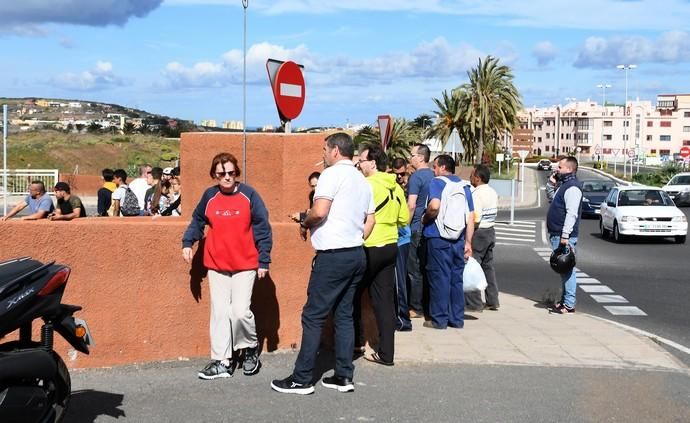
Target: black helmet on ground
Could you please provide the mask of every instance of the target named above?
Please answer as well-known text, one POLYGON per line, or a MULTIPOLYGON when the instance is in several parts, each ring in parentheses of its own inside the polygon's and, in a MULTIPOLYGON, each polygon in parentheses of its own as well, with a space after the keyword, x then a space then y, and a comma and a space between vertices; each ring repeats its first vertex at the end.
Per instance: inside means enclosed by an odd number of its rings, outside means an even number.
POLYGON ((574 248, 569 244, 561 245, 557 249, 552 252, 550 259, 550 266, 556 273, 563 274, 569 273, 576 265, 576 260, 574 248))

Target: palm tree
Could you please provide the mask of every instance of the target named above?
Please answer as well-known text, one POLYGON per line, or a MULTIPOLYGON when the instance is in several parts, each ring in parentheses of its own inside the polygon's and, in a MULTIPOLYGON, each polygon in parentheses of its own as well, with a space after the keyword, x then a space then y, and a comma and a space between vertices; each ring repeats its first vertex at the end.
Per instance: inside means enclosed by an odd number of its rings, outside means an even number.
MULTIPOLYGON (((394 118, 392 122, 391 135, 390 141, 386 152, 389 158, 402 157, 407 159, 412 144, 418 139, 413 128, 407 120, 394 118)), ((369 144, 381 142, 379 129, 369 126, 364 126, 355 137, 355 143, 358 149, 361 150, 361 146, 369 144)))
POLYGON ((463 144, 465 150, 463 157, 472 157, 475 149, 473 143, 471 142, 472 138, 467 132, 467 128, 462 119, 464 112, 464 108, 467 104, 466 97, 462 90, 458 89, 449 94, 444 89, 441 99, 432 98, 437 107, 436 114, 438 118, 432 126, 428 127, 424 135, 428 138, 435 138, 440 140, 444 149, 453 130, 457 130, 463 144))
POLYGON ((468 71, 469 82, 460 86, 453 94, 464 99, 465 107, 461 107, 462 113, 460 117, 468 124, 468 131, 476 142, 476 163, 481 163, 485 145, 488 139, 494 139, 501 136, 505 131, 511 131, 518 123, 517 113, 522 106, 519 92, 513 83, 513 76, 511 68, 505 65, 500 65, 498 59, 488 55, 484 60, 479 59, 477 67, 468 71))

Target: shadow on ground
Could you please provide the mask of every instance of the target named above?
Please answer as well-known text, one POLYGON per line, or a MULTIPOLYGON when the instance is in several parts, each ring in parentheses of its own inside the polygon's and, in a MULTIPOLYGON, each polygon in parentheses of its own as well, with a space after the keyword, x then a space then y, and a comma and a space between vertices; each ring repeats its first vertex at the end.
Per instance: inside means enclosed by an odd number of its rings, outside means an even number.
POLYGON ((121 408, 123 404, 124 395, 106 392, 91 390, 81 390, 72 393, 67 411, 64 418, 63 423, 90 423, 95 422, 98 417, 103 415, 116 418, 125 417, 125 412, 121 408))

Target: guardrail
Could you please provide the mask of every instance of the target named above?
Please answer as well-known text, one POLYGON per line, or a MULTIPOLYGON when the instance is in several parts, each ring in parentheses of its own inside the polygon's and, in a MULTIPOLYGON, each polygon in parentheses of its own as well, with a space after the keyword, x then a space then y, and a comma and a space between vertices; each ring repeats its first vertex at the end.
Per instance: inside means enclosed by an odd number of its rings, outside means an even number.
POLYGON ((28 189, 31 181, 43 181, 47 192, 52 193, 52 189, 59 180, 57 169, 8 169, 6 170, 0 169, 0 195, 4 195, 5 180, 7 180, 7 193, 9 196, 16 195, 29 195, 28 189))

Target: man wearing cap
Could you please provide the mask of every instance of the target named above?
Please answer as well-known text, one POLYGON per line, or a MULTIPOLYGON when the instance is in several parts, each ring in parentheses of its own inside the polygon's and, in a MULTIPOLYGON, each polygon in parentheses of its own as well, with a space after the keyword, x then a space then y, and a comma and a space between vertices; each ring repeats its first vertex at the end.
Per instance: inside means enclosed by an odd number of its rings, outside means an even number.
POLYGON ((86 217, 86 211, 80 198, 75 195, 71 195, 71 189, 68 183, 64 182, 59 182, 55 185, 54 190, 58 206, 53 214, 48 215, 49 220, 70 220, 82 217, 86 217))
POLYGON ((167 167, 163 169, 163 172, 162 181, 166 181, 170 180, 173 175, 173 168, 171 167, 167 167))
POLYGON ((0 221, 4 221, 14 216, 28 206, 31 214, 22 217, 21 220, 37 220, 48 217, 46 216, 54 211, 54 205, 48 193, 46 193, 45 186, 42 181, 37 180, 31 182, 29 189, 29 194, 24 200, 24 201, 16 205, 7 215, 0 218, 0 221))

